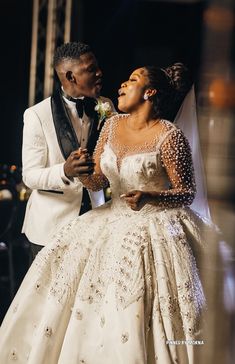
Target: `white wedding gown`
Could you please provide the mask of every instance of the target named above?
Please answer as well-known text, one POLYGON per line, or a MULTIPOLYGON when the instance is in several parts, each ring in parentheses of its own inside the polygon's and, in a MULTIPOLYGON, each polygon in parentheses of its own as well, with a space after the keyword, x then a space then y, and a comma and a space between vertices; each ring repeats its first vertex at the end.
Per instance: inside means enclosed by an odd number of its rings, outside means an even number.
MULTIPOLYGON (((146 364, 193 363, 193 345, 169 345, 166 340, 202 340, 199 322, 205 301, 192 248, 197 248, 203 245, 200 233, 204 223, 188 207, 184 207, 183 197, 178 193, 175 200, 166 194, 170 202, 157 207, 147 204, 139 211, 132 211, 119 195, 131 190, 165 190, 169 182, 163 164, 163 143, 165 146, 164 153, 167 154, 167 148, 171 149, 172 159, 180 160, 180 156, 188 153, 188 146, 180 131, 168 121, 161 121, 165 131, 160 139, 149 145, 133 150, 122 148, 116 143, 114 129, 122 117, 114 117, 109 124, 109 136, 103 142, 100 167, 109 180, 112 192, 112 201, 77 218, 68 225, 39 253, 26 276, 7 313, 0 330, 0 363, 39 364, 146 364), (179 143, 171 144, 171 135, 177 135, 179 143), (180 207, 171 207, 174 203, 180 207)), ((175 165, 175 169, 179 166, 183 172, 189 171, 189 167, 185 161, 175 165)))

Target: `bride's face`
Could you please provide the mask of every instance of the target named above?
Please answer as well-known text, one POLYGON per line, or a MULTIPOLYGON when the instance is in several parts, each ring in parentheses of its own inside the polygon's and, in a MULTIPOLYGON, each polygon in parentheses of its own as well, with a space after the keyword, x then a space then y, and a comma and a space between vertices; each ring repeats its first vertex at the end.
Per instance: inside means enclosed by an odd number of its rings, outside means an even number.
POLYGON ((144 103, 144 94, 146 90, 149 80, 148 81, 147 71, 143 68, 139 68, 134 71, 130 76, 128 80, 122 83, 121 87, 118 92, 119 93, 118 102, 118 107, 120 111, 129 113, 132 111, 137 109, 140 105, 144 103))

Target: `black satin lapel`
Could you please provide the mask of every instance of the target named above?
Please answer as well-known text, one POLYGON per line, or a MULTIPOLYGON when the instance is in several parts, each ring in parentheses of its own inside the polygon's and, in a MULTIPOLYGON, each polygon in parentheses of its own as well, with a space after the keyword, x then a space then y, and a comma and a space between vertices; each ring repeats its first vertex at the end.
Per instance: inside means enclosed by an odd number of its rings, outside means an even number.
POLYGON ((96 123, 95 118, 90 118, 92 117, 89 118, 90 122, 90 126, 88 136, 88 141, 91 136, 93 132, 94 127, 96 123))
POLYGON ((91 123, 89 137, 87 147, 89 153, 91 154, 93 153, 102 128, 105 120, 102 121, 101 125, 99 125, 99 130, 97 130, 99 122, 99 118, 97 114, 92 120, 91 118, 91 123))
POLYGON ((51 97, 51 105, 53 120, 56 132, 58 143, 60 147, 63 157, 67 159, 71 152, 79 148, 80 146, 75 132, 70 119, 68 113, 64 104, 62 96, 59 90, 56 90, 51 97))

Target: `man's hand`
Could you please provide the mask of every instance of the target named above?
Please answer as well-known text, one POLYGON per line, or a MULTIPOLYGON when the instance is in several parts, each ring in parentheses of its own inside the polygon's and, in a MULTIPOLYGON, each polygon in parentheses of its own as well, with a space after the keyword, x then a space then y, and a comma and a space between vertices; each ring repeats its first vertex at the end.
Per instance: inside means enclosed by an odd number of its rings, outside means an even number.
POLYGON ((138 211, 146 204, 148 200, 148 196, 146 192, 141 191, 137 190, 133 190, 125 194, 120 196, 120 197, 125 199, 126 203, 130 206, 132 210, 138 211))
POLYGON ((88 150, 79 148, 79 149, 71 153, 69 157, 67 159, 64 165, 64 172, 67 178, 70 178, 82 176, 86 176, 92 174, 94 170, 94 162, 93 160, 87 152, 87 151, 88 150))

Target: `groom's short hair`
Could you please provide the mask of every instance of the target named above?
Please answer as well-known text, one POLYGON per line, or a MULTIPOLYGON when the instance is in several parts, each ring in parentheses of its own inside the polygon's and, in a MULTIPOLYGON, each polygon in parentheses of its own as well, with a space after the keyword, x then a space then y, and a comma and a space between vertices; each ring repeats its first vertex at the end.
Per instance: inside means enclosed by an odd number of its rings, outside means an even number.
POLYGON ((77 59, 79 59, 83 54, 91 52, 91 49, 89 45, 79 42, 70 42, 64 44, 57 48, 54 55, 53 64, 54 68, 55 68, 62 62, 66 60, 77 59))

